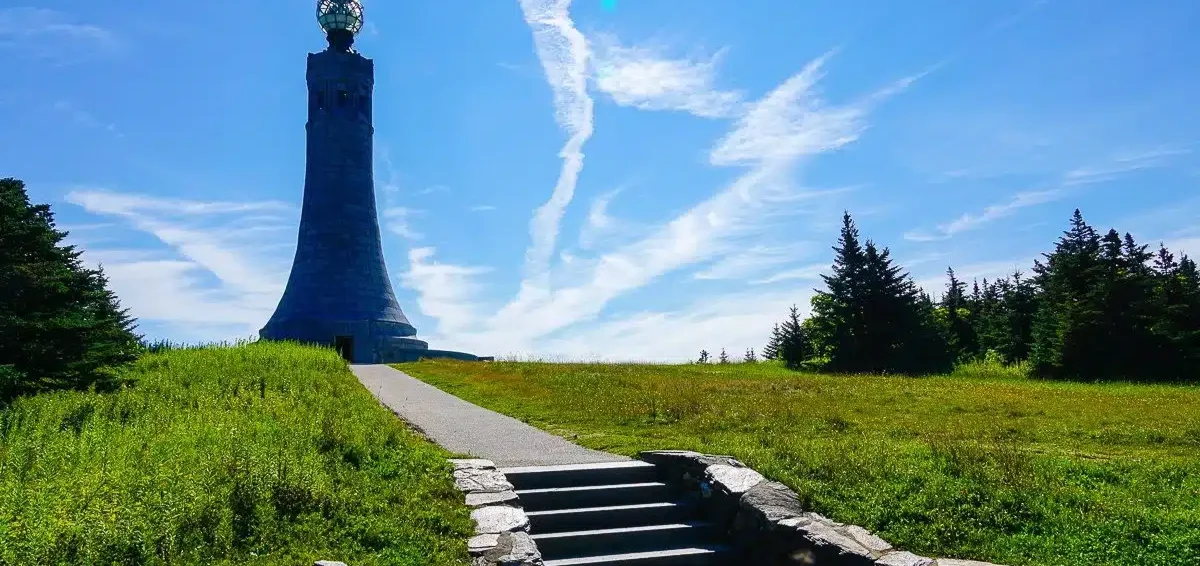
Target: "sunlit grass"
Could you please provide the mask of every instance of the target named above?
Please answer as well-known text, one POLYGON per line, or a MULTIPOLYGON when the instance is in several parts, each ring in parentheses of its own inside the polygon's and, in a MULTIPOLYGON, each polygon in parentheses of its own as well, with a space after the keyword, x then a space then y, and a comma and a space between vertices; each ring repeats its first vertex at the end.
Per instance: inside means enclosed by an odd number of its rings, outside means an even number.
POLYGON ((902 548, 921 553, 988 560, 1011 565, 1159 565, 1200 564, 1200 388, 1152 385, 1054 383, 1025 379, 1022 369, 984 364, 964 367, 953 375, 921 378, 822 375, 790 372, 774 364, 692 365, 485 363, 426 361, 397 367, 447 391, 591 447, 628 455, 650 449, 685 449, 730 454, 797 491, 806 507, 841 521, 865 526, 902 548))
POLYGON ((20 399, 0 414, 0 564, 158 564, 299 565, 322 559, 342 560, 354 565, 393 565, 464 564, 471 522, 452 481, 445 452, 413 434, 361 386, 334 352, 285 344, 258 343, 236 347, 177 349, 161 345, 123 374, 129 386, 110 394, 65 392, 20 399))

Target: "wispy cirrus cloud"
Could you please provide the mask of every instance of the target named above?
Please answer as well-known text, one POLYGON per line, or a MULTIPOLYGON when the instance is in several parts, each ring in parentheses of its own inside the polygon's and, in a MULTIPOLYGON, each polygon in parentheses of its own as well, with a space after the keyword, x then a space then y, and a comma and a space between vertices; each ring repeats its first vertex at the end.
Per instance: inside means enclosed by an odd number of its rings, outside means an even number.
POLYGON ((392 233, 403 238, 410 240, 419 240, 423 238, 423 234, 412 228, 411 217, 421 215, 423 211, 400 206, 386 207, 382 212, 382 218, 385 228, 392 233))
MULTIPOLYGON (((837 150, 853 142, 865 129, 864 121, 873 106, 911 82, 908 78, 849 103, 829 104, 816 89, 829 56, 820 57, 758 100, 748 103, 743 114, 711 149, 710 164, 745 169, 733 182, 669 221, 646 228, 644 236, 589 257, 568 256, 552 270, 553 280, 562 284, 534 294, 524 289, 495 312, 453 318, 462 325, 439 323, 440 338, 465 347, 501 352, 525 350, 536 342, 541 351, 575 350, 573 336, 627 327, 633 318, 596 321, 608 303, 617 297, 648 285, 665 274, 720 259, 708 268, 709 276, 732 277, 737 270, 749 274, 753 266, 723 256, 740 248, 735 244, 764 230, 763 217, 801 201, 811 191, 798 187, 793 179, 795 167, 806 158, 837 150), (583 321, 590 321, 588 331, 575 327, 583 321)), ((685 316, 644 312, 635 316, 638 321, 689 319, 685 316)), ((776 318, 779 314, 765 305, 752 318, 759 322, 776 318)), ((803 287, 779 292, 796 302, 811 292, 803 287)), ((593 215, 593 223, 605 224, 608 214, 593 215)), ((604 213, 607 202, 602 199, 592 209, 604 213)), ((761 335, 761 326, 746 331, 761 335)), ((421 284, 408 278, 407 285, 421 284)), ((776 281, 799 278, 794 275, 776 281)))
POLYGON ((64 100, 58 100, 53 106, 54 110, 63 113, 76 123, 86 128, 99 129, 104 130, 118 137, 123 137, 123 134, 119 131, 114 123, 102 121, 89 112, 80 108, 70 101, 64 100))
POLYGON ((1022 209, 1056 201, 1085 185, 1104 183, 1124 175, 1144 170, 1169 166, 1172 162, 1172 158, 1189 154, 1190 150, 1183 148, 1170 148, 1165 147, 1144 151, 1118 153, 1100 165, 1075 168, 1064 173, 1055 183, 1054 188, 1019 192, 1003 202, 991 204, 978 214, 965 213, 953 221, 938 225, 934 230, 915 229, 905 233, 904 238, 911 241, 923 242, 949 239, 960 233, 977 229, 989 223, 1012 216, 1022 209))
POLYGON ((155 197, 90 188, 78 188, 66 195, 66 200, 95 215, 112 217, 156 239, 161 246, 154 249, 92 248, 83 255, 88 262, 102 264, 113 288, 139 320, 166 324, 188 335, 187 327, 197 324, 213 326, 231 337, 251 335, 272 314, 287 276, 287 261, 293 248, 296 211, 291 205, 277 201, 245 202, 203 201, 155 197))
MULTIPOLYGON (((705 269, 694 274, 694 279, 709 280, 747 280, 766 271, 804 259, 814 250, 815 246, 808 244, 774 246, 762 245, 754 245, 733 250, 705 269)), ((772 280, 759 279, 761 283, 787 280, 787 277, 781 278, 777 277, 772 280)))
POLYGON ((608 95, 616 104, 647 110, 682 111, 701 117, 718 118, 735 116, 742 109, 743 93, 715 88, 715 70, 724 53, 724 49, 708 57, 673 58, 663 54, 664 49, 647 46, 623 46, 613 35, 600 35, 595 38, 595 85, 598 90, 608 95))
POLYGON ((526 22, 533 32, 536 53, 553 92, 556 120, 569 137, 560 152, 563 161, 559 176, 549 199, 536 210, 530 224, 531 244, 526 253, 525 278, 522 283, 522 292, 535 293, 545 289, 549 261, 554 254, 562 218, 573 197, 584 158, 582 149, 594 131, 594 103, 587 91, 587 69, 590 52, 586 38, 575 26, 568 11, 572 0, 520 0, 520 5, 526 22))
POLYGON ((50 9, 30 7, 0 8, 0 50, 7 50, 58 64, 68 64, 99 56, 111 54, 122 48, 122 43, 116 33, 99 25, 76 22, 66 14, 50 9))

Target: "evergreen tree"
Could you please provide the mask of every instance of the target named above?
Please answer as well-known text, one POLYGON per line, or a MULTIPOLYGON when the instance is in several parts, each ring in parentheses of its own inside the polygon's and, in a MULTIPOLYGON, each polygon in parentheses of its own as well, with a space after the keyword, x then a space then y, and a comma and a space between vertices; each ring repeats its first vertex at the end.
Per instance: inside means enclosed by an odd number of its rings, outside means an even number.
POLYGON ((827 290, 818 290, 813 299, 812 326, 823 342, 815 348, 828 358, 826 369, 839 372, 900 373, 926 373, 948 369, 952 361, 943 335, 936 322, 936 313, 928 296, 918 290, 901 267, 893 265, 888 248, 879 249, 871 240, 861 247, 858 240, 858 231, 849 215, 845 213, 835 256, 832 275, 822 275, 827 290))
POLYGON ((1002 304, 1000 314, 1003 333, 998 338, 997 349, 1003 361, 1009 364, 1025 361, 1029 356, 1032 340, 1033 321, 1038 308, 1037 293, 1032 281, 1022 278, 1021 271, 1015 271, 1001 298, 1002 304))
POLYGON ((1042 299, 1033 323, 1033 342, 1030 355, 1033 374, 1048 377, 1085 377, 1097 369, 1089 357, 1091 353, 1085 345, 1093 343, 1101 332, 1099 322, 1103 314, 1087 296, 1096 285, 1100 258, 1100 239, 1094 229, 1085 222, 1080 211, 1075 210, 1070 227, 1059 240, 1053 252, 1044 255, 1045 263, 1039 260, 1034 263, 1034 280, 1042 299))
POLYGON ((814 331, 823 340, 817 348, 827 358, 826 367, 833 371, 862 371, 862 337, 856 332, 863 328, 863 316, 859 308, 863 301, 862 284, 865 259, 863 250, 859 241, 859 231, 847 211, 843 216, 843 223, 837 244, 833 249, 835 256, 831 274, 821 276, 825 284, 826 290, 817 290, 811 302, 814 331))
POLYGON ((744 363, 755 363, 758 361, 755 352, 753 348, 748 348, 744 356, 744 363))
POLYGON ((729 358, 724 348, 722 348, 719 355, 718 362, 721 364, 729 364, 730 362, 729 358))
MULTIPOLYGON (((958 279, 952 268, 947 268, 947 274, 948 280, 945 294, 940 305, 944 312, 947 334, 947 345, 955 360, 962 361, 973 357, 976 352, 976 337, 971 318, 978 315, 972 312, 974 304, 968 304, 968 299, 965 293, 966 284, 958 279)), ((974 290, 978 295, 978 284, 974 290)))
POLYGON ((0 178, 0 398, 47 388, 83 388, 106 381, 103 369, 133 361, 139 353, 139 336, 133 333, 134 322, 119 305, 101 270, 84 268, 78 249, 62 243, 68 233, 56 229, 49 205, 31 205, 23 181, 0 178))
POLYGON ((782 341, 782 336, 779 324, 775 323, 768 341, 762 352, 762 356, 764 360, 775 360, 779 358, 780 345, 782 341))
POLYGON ((701 364, 705 364, 709 363, 710 355, 706 350, 701 350, 697 363, 701 364))
POLYGON ((812 350, 801 321, 797 307, 793 305, 790 309, 788 317, 781 327, 782 340, 779 352, 781 358, 788 369, 799 369, 804 361, 811 356, 812 350))

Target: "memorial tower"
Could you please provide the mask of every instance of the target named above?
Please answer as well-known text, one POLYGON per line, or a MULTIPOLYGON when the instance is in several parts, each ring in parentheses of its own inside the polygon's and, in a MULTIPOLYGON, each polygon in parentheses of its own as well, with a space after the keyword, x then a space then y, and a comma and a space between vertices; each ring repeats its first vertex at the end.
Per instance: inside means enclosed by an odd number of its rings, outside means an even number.
POLYGON ((427 343, 414 337, 416 332, 396 301, 382 253, 373 179, 373 134, 372 105, 374 62, 353 49, 354 39, 364 23, 364 10, 359 0, 319 0, 316 17, 328 40, 327 49, 307 56, 308 99, 306 165, 302 209, 296 252, 286 288, 274 314, 260 332, 261 339, 290 340, 334 346, 347 360, 356 363, 384 363, 410 361, 425 357, 476 359, 473 355, 428 349, 427 343))

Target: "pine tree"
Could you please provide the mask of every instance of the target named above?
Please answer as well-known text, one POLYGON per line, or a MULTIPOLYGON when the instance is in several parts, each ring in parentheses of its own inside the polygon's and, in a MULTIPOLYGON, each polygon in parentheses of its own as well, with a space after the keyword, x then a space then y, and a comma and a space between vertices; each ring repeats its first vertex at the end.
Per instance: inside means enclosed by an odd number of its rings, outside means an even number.
POLYGON ((789 369, 799 369, 803 363, 811 356, 811 348, 800 318, 798 309, 794 304, 790 309, 788 317, 781 327, 782 340, 779 352, 780 358, 789 369))
POLYGON ((78 249, 62 243, 68 233, 56 229, 50 206, 31 204, 22 181, 0 178, 0 397, 49 388, 83 388, 107 381, 103 369, 133 361, 138 354, 140 337, 133 333, 134 322, 119 305, 101 270, 84 268, 78 249))
POLYGON ((705 364, 709 363, 710 355, 706 350, 701 350, 697 363, 701 364, 705 364))
POLYGON ((758 361, 755 352, 753 348, 748 348, 744 356, 744 363, 755 363, 758 361))
POLYGON ((767 343, 762 352, 762 356, 764 360, 775 360, 779 358, 779 352, 782 336, 779 324, 777 322, 773 328, 767 343))
POLYGON ((718 363, 723 364, 729 364, 730 362, 729 358, 724 348, 722 348, 719 355, 718 363))

